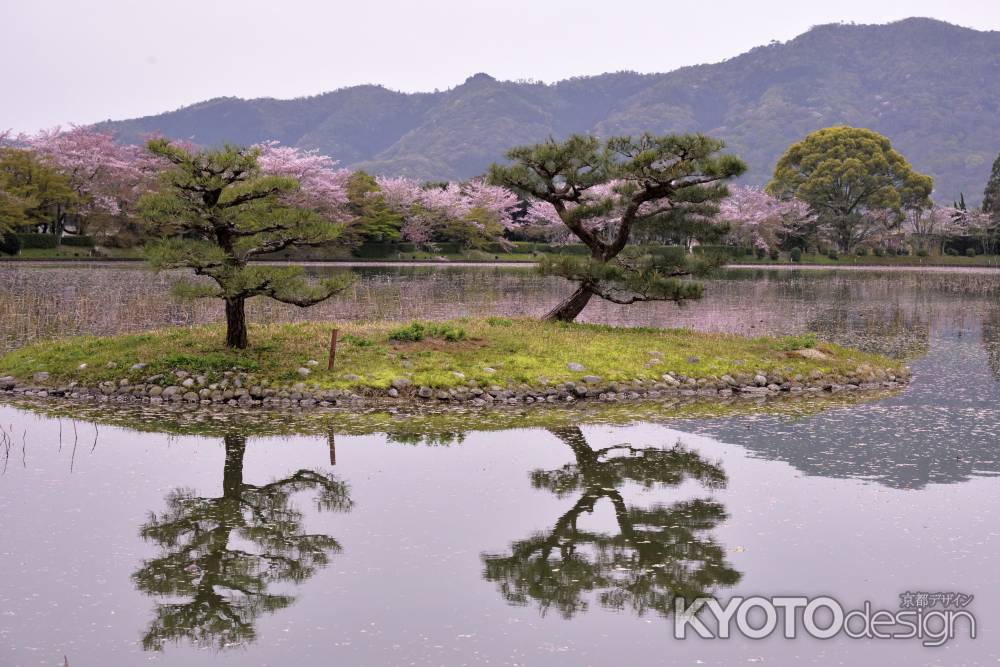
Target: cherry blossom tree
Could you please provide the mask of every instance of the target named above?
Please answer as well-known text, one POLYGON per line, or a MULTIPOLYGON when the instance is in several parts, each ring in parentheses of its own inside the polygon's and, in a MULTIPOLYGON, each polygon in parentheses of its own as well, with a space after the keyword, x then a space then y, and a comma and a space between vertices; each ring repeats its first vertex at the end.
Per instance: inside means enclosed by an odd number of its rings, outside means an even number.
POLYGON ((404 216, 402 231, 404 239, 422 245, 434 241, 453 240, 472 246, 500 236, 503 232, 521 225, 514 217, 521 202, 516 194, 504 187, 490 184, 478 179, 462 183, 451 182, 441 185, 423 186, 411 179, 395 177, 378 177, 377 182, 379 189, 373 196, 381 196, 390 208, 404 216))
POLYGON ((298 183, 300 188, 284 196, 284 201, 289 205, 314 210, 333 222, 346 222, 347 186, 352 172, 343 168, 338 168, 335 160, 314 150, 308 150, 280 145, 276 140, 256 145, 260 152, 257 162, 262 174, 294 178, 298 183))
POLYGON ((67 130, 56 128, 22 138, 24 143, 65 175, 78 198, 77 212, 72 218, 64 212, 56 222, 55 232, 60 233, 71 223, 75 232, 84 233, 87 223, 98 216, 128 216, 141 195, 151 190, 157 173, 167 164, 139 147, 115 142, 113 135, 87 127, 74 126, 67 130))
POLYGON ((731 189, 729 196, 720 203, 719 217, 732 225, 730 237, 740 245, 749 245, 766 251, 787 239, 790 244, 807 245, 816 232, 815 218, 807 204, 795 198, 779 199, 756 187, 750 186, 738 186, 731 189))

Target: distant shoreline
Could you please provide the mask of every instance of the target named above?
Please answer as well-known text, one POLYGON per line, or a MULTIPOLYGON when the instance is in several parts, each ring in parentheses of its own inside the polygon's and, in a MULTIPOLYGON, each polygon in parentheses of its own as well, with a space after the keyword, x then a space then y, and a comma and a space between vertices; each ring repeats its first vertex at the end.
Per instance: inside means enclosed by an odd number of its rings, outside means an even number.
MULTIPOLYGON (((821 270, 904 271, 930 270, 937 273, 954 272, 1000 273, 1000 264, 995 263, 985 264, 969 264, 937 263, 932 261, 925 263, 852 263, 848 264, 775 262, 771 263, 739 263, 727 264, 724 268, 732 269, 821 270)), ((343 260, 261 260, 254 263, 269 264, 287 264, 292 263, 304 266, 381 267, 403 266, 422 267, 500 267, 533 268, 537 263, 529 261, 515 261, 449 260, 445 261, 423 260, 368 260, 355 258, 343 260)), ((101 258, 83 257, 51 258, 28 258, 6 257, 0 259, 0 266, 6 264, 10 265, 115 264, 143 264, 146 260, 138 258, 110 257, 101 258)))

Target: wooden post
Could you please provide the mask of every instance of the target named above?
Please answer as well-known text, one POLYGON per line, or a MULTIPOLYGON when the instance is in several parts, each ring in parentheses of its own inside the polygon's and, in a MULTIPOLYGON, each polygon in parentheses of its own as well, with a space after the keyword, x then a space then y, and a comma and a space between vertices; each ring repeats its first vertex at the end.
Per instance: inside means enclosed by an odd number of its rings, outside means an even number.
POLYGON ((332 329, 331 336, 329 357, 328 366, 328 370, 332 370, 334 367, 336 352, 337 339, 338 333, 338 329, 334 328, 336 329, 332 329))
POLYGON ((331 430, 328 434, 329 460, 331 465, 336 465, 336 452, 335 433, 331 430))

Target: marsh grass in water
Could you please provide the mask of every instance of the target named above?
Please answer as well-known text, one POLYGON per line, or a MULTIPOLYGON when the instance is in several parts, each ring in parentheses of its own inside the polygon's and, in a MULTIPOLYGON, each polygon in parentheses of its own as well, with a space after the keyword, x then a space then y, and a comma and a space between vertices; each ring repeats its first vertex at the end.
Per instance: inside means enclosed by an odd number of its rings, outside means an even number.
POLYGON ((231 369, 249 373, 255 383, 281 384, 302 381, 319 388, 387 389, 395 378, 408 378, 413 385, 447 389, 475 381, 481 385, 546 386, 596 375, 603 382, 660 379, 667 371, 692 377, 751 376, 758 371, 808 375, 812 371, 850 374, 860 365, 901 371, 897 361, 824 343, 819 346, 827 357, 809 360, 789 351, 788 339, 702 333, 684 329, 622 328, 603 325, 550 323, 533 320, 461 318, 444 322, 383 323, 288 323, 251 326, 249 348, 241 351, 223 349, 222 328, 217 325, 169 329, 112 337, 79 336, 30 345, 0 356, 0 374, 28 380, 40 370, 50 374, 49 383, 77 382, 85 386, 124 379, 137 383, 153 375, 163 375, 160 384, 175 384, 174 370, 182 370, 215 381, 231 369), (325 370, 331 327, 337 326, 342 334, 334 371, 325 370), (422 333, 401 340, 400 331, 422 333), (304 367, 310 370, 306 378, 300 376, 304 367))

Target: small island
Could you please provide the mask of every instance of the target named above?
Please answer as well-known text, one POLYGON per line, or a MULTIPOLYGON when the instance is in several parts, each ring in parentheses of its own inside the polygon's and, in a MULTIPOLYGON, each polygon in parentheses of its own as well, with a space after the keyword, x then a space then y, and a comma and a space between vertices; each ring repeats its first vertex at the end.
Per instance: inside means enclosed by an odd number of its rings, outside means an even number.
POLYGON ((221 326, 174 328, 110 337, 81 336, 26 346, 0 357, 0 390, 32 396, 106 401, 264 407, 360 407, 374 402, 481 407, 492 405, 567 402, 588 399, 609 401, 676 396, 713 398, 886 389, 903 386, 910 371, 898 361, 818 341, 814 335, 751 338, 678 329, 630 328, 497 317, 457 319, 443 322, 291 323, 251 326, 255 343, 243 349, 221 347, 221 326), (339 329, 333 369, 328 369, 331 328, 339 329))

